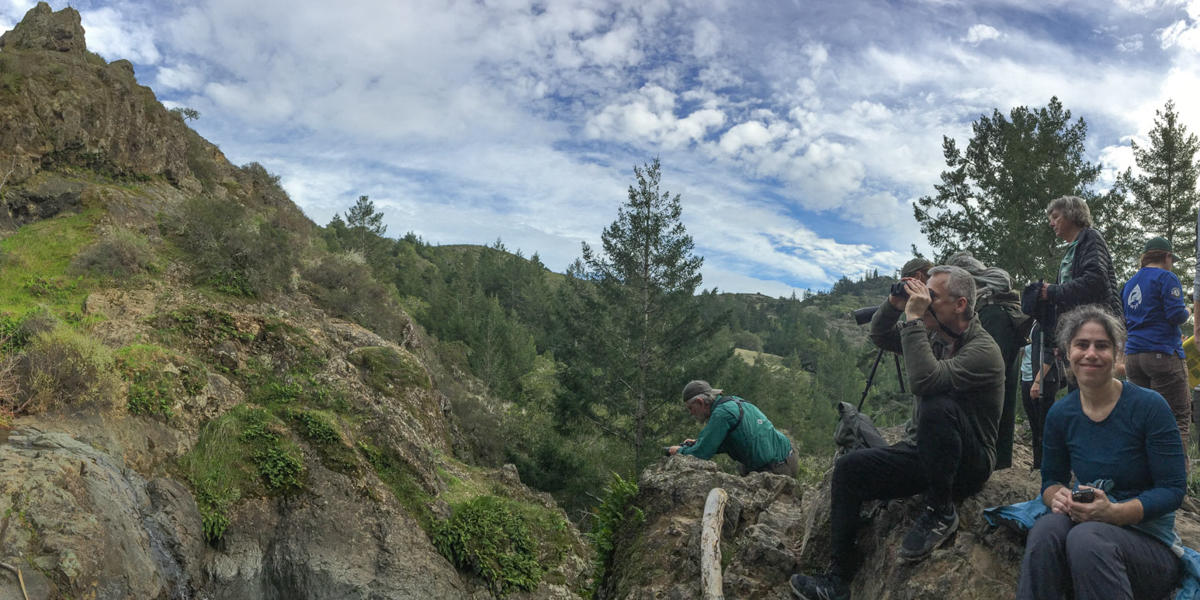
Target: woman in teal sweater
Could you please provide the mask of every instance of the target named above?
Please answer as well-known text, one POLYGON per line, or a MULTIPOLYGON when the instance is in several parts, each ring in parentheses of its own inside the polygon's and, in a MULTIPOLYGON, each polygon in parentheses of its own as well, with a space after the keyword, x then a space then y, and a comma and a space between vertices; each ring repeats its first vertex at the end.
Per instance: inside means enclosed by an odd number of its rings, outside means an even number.
POLYGON ((1061 598, 1072 588, 1076 599, 1165 598, 1179 579, 1182 549, 1174 530, 1174 512, 1181 504, 1186 483, 1185 454, 1172 411, 1159 393, 1113 378, 1116 357, 1124 341, 1124 329, 1118 320, 1101 306, 1089 305, 1073 310, 1059 319, 1058 346, 1067 350, 1071 375, 1080 386, 1053 406, 1048 414, 1043 437, 1042 500, 1051 512, 1038 519, 1030 532, 1022 564, 1017 598, 1023 600, 1061 598), (1069 488, 1073 473, 1080 484, 1075 493, 1069 488))

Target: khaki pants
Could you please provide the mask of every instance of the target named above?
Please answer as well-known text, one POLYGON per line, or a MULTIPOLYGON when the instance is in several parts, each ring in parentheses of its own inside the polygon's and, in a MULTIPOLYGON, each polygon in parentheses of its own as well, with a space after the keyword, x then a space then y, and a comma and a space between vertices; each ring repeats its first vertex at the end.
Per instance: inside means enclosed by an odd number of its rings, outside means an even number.
POLYGON ((1186 366, 1183 359, 1172 354, 1147 352, 1126 355, 1126 372, 1128 379, 1138 386, 1156 391, 1162 395, 1170 407, 1176 419, 1180 432, 1184 448, 1188 447, 1191 412, 1190 396, 1186 366))
POLYGON ((768 472, 795 478, 798 474, 798 458, 794 447, 793 447, 786 460, 772 465, 764 466, 754 470, 749 470, 742 464, 738 465, 740 474, 744 476, 752 472, 768 472))

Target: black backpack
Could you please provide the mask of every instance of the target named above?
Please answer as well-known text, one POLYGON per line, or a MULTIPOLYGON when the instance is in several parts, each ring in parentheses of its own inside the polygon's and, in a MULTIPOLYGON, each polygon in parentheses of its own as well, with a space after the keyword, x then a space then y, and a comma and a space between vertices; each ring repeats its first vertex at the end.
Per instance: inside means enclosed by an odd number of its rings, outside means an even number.
POLYGON ((851 404, 847 402, 839 402, 838 409, 840 417, 834 433, 834 440, 838 447, 835 458, 859 449, 887 447, 889 445, 875 426, 870 417, 862 413, 851 404))

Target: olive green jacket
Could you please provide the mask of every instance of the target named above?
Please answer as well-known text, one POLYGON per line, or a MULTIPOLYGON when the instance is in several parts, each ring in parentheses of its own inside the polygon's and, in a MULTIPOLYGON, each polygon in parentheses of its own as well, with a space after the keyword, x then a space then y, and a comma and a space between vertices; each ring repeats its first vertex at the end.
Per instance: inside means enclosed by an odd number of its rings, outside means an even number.
POLYGON ((937 395, 948 395, 958 402, 967 416, 969 428, 986 451, 989 468, 994 466, 998 424, 1002 410, 1005 377, 1003 357, 997 344, 982 327, 977 315, 973 315, 968 327, 959 340, 950 345, 928 330, 920 319, 903 324, 896 322, 903 313, 885 300, 872 319, 870 337, 873 343, 881 349, 902 353, 912 393, 918 397, 918 412, 920 408, 920 398, 937 395))

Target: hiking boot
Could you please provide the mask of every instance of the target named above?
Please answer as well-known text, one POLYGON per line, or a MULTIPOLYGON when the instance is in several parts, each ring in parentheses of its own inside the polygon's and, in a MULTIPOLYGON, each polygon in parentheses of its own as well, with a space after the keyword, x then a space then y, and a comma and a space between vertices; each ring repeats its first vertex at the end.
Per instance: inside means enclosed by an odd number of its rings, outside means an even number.
POLYGON ((932 506, 927 506, 915 523, 913 527, 904 537, 900 552, 900 558, 909 561, 920 561, 929 556, 933 550, 943 544, 952 537, 958 526, 958 518, 956 510, 951 506, 949 514, 943 514, 932 506))
POLYGON ((848 586, 837 576, 832 574, 811 576, 796 574, 791 576, 789 583, 793 595, 802 600, 849 600, 850 596, 848 586))

